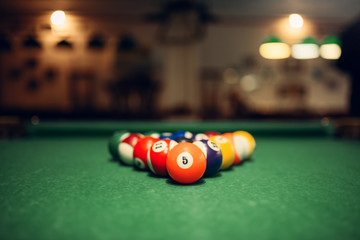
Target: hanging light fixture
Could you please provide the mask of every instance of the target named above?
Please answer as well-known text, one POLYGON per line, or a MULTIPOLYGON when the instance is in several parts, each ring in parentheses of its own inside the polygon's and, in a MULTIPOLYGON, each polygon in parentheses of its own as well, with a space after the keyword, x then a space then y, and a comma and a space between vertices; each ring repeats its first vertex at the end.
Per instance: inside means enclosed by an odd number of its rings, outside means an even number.
POLYGON ((341 43, 340 39, 336 36, 334 35, 330 35, 324 39, 324 41, 320 48, 320 54, 322 58, 327 59, 331 59, 335 60, 340 58, 341 54, 341 43))
POLYGON ((296 29, 302 28, 303 24, 303 19, 301 15, 297 14, 293 14, 289 15, 289 22, 290 26, 296 29))
POLYGON ((281 59, 288 58, 290 55, 290 48, 287 44, 282 42, 279 38, 273 35, 269 37, 260 45, 259 52, 261 56, 267 59, 281 59))
POLYGON ((296 44, 292 45, 291 52, 292 57, 296 59, 311 59, 318 58, 319 56, 319 47, 314 38, 310 37, 307 37, 301 41, 301 43, 296 44))
POLYGON ((64 11, 60 10, 56 10, 58 11, 54 11, 51 16, 51 23, 55 25, 60 25, 65 23, 66 16, 64 11))

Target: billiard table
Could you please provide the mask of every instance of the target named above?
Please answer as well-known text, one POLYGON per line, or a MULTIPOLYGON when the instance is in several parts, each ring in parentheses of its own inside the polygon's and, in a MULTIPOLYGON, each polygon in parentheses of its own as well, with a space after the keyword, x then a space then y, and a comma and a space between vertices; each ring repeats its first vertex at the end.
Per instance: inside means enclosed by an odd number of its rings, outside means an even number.
POLYGON ((27 124, 25 137, 0 140, 0 239, 190 239, 360 239, 360 141, 334 137, 334 126, 332 122, 310 121, 136 121, 91 122, 41 121, 35 125, 27 124), (114 131, 124 129, 133 132, 186 130, 197 132, 212 130, 223 132, 245 129, 254 135, 257 145, 252 158, 242 164, 190 185, 180 185, 166 178, 157 177, 145 171, 138 171, 131 167, 122 165, 112 159, 108 151, 108 139, 114 131))

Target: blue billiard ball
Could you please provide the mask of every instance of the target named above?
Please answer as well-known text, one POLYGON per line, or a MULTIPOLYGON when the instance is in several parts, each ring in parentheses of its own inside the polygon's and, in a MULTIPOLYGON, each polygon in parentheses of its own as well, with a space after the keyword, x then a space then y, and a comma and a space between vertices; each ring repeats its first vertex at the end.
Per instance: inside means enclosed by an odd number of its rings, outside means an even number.
POLYGON ((162 132, 158 138, 161 139, 173 139, 172 135, 174 135, 170 132, 163 132, 163 134, 162 132))
POLYGON ((175 139, 183 137, 190 139, 192 139, 193 135, 191 132, 187 131, 177 131, 179 132, 175 132, 172 136, 172 139, 175 139))

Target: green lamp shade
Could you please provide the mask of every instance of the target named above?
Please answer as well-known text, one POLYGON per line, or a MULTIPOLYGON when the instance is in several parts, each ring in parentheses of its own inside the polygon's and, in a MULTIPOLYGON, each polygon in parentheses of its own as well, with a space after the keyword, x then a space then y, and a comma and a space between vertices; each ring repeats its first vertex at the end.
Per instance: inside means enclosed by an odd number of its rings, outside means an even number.
POLYGON ((319 57, 319 47, 317 43, 314 38, 310 37, 309 37, 302 39, 301 43, 296 44, 292 45, 291 52, 292 57, 293 57, 296 59, 314 59, 319 57))
POLYGON ((320 48, 320 56, 325 59, 330 59, 335 60, 341 57, 341 43, 340 39, 336 36, 334 35, 330 35, 324 39, 324 41, 320 48))
POLYGON ((260 44, 259 52, 261 56, 267 59, 281 59, 288 58, 290 55, 290 48, 287 44, 282 42, 279 38, 273 35, 271 35, 263 41, 261 45, 260 44))
POLYGON ((336 44, 340 46, 341 46, 341 40, 335 35, 331 35, 327 36, 324 40, 322 45, 327 44, 336 44))
POLYGON ((282 41, 278 37, 274 35, 270 35, 269 37, 265 38, 263 42, 262 43, 262 44, 267 43, 282 43, 282 41))

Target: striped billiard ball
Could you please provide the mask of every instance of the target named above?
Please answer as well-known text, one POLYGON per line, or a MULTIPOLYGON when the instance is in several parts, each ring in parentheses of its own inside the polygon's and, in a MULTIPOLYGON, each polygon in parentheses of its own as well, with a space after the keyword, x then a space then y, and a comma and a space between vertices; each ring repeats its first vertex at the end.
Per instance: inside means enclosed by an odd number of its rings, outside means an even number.
POLYGON ((242 141, 238 141, 240 140, 239 138, 235 138, 235 134, 231 132, 228 132, 221 135, 230 141, 233 147, 235 152, 234 156, 234 160, 233 165, 237 165, 241 163, 243 160, 244 159, 245 147, 242 141))
POLYGON ((207 164, 205 174, 204 172, 204 177, 208 177, 216 174, 219 170, 222 164, 222 153, 218 145, 214 142, 210 140, 199 140, 192 143, 197 146, 202 150, 206 157, 207 164))
POLYGON ((238 144, 242 144, 244 148, 244 152, 243 156, 244 160, 251 158, 253 152, 256 146, 256 143, 254 138, 249 132, 243 131, 235 131, 234 133, 235 145, 238 144))
POLYGON ((207 140, 210 138, 204 133, 196 133, 198 134, 194 134, 192 138, 194 141, 203 140, 207 140))
POLYGON ((165 177, 169 175, 168 174, 166 167, 166 162, 168 154, 173 147, 178 144, 174 140, 168 139, 163 139, 155 142, 152 146, 148 152, 147 159, 147 163, 151 171, 156 175, 165 177))
POLYGON ((133 165, 133 154, 134 148, 137 143, 140 139, 144 137, 142 134, 136 133, 131 133, 124 138, 119 145, 119 152, 120 160, 123 164, 128 165, 133 165))
POLYGON ((158 139, 150 136, 145 136, 138 141, 134 147, 133 156, 134 166, 138 169, 144 170, 148 170, 147 157, 148 152, 152 146, 158 139))
POLYGON ((123 130, 124 131, 116 131, 110 138, 108 144, 108 148, 110 153, 114 160, 119 160, 120 158, 119 148, 119 144, 128 136, 131 134, 127 131, 123 130))

